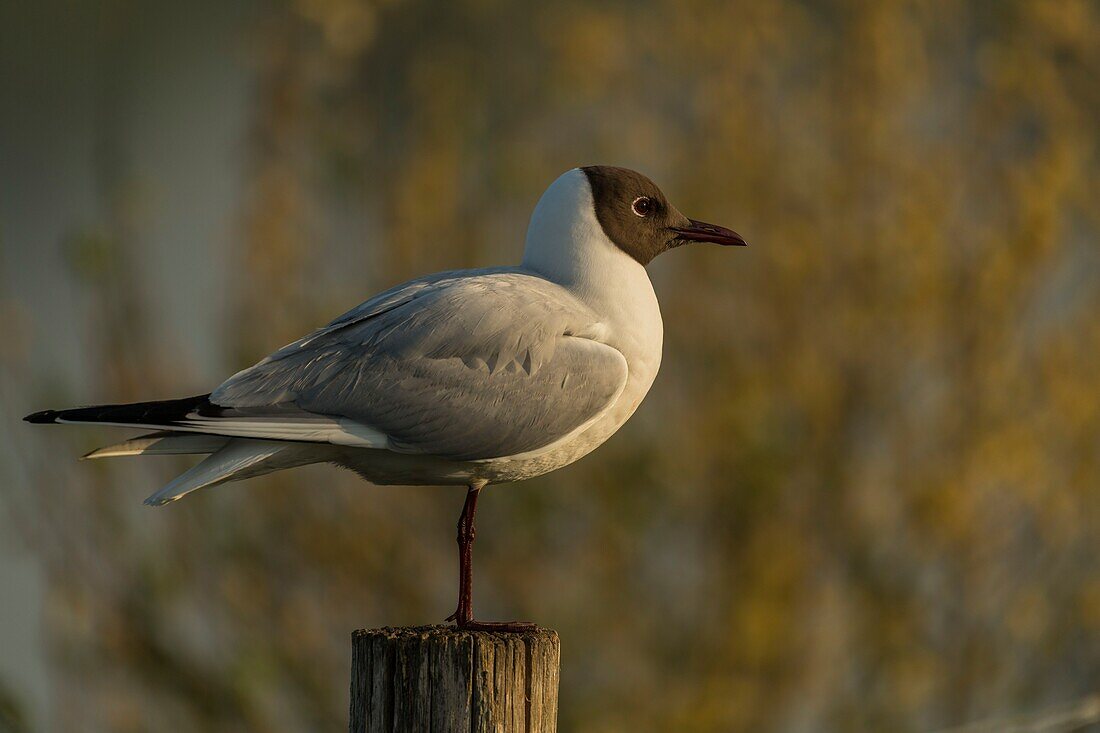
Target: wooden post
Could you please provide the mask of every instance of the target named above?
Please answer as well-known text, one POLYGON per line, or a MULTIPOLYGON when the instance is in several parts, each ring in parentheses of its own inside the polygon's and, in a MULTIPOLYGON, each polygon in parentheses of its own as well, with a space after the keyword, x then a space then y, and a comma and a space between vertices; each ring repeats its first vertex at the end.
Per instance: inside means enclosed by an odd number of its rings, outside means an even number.
POLYGON ((352 638, 350 733, 407 733, 427 731, 446 733, 556 733, 560 648, 556 631, 543 629, 522 633, 496 633, 461 631, 449 625, 355 631, 352 638))

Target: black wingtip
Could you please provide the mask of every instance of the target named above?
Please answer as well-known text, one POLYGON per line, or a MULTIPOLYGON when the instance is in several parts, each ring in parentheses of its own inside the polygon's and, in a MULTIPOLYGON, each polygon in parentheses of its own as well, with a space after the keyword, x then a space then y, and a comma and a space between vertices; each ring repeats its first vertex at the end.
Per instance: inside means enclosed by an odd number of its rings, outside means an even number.
POLYGON ((170 425, 186 417, 190 412, 208 407, 218 409, 209 403, 208 394, 180 399, 124 404, 101 405, 60 410, 48 410, 34 413, 24 417, 25 421, 33 424, 72 423, 101 423, 119 425, 170 425))
POLYGON ((49 424, 56 423, 60 413, 56 410, 46 410, 33 413, 24 417, 23 420, 29 423, 36 424, 49 424))

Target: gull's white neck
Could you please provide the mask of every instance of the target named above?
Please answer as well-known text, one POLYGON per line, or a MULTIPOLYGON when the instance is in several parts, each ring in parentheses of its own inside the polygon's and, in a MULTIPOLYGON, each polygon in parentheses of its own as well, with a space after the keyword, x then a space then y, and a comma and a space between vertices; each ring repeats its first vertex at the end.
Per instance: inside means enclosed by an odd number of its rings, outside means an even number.
POLYGON ((578 168, 561 175, 542 196, 532 216, 528 229, 522 266, 564 287, 599 313, 609 329, 609 344, 621 349, 628 359, 651 369, 654 377, 660 360, 663 329, 658 303, 646 270, 642 265, 616 246, 604 232, 596 216, 591 188, 586 175, 578 168))

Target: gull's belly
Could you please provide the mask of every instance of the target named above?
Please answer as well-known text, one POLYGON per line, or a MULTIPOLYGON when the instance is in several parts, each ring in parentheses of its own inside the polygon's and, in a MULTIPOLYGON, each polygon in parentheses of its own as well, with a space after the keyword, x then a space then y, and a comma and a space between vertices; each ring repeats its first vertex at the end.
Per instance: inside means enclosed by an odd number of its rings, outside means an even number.
POLYGON ((597 420, 588 428, 571 439, 562 442, 551 449, 531 456, 516 459, 502 458, 487 462, 494 476, 485 476, 492 482, 514 481, 534 477, 563 467, 580 459, 604 443, 632 416, 649 390, 656 375, 656 367, 651 370, 632 370, 630 379, 616 402, 597 420))

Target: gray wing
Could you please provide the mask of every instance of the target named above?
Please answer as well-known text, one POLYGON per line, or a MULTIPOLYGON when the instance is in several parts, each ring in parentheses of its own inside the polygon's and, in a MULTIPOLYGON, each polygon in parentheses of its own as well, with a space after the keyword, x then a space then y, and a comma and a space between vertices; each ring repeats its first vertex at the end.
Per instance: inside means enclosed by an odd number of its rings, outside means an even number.
POLYGON ((512 270, 447 273, 397 287, 348 312, 332 323, 229 379, 209 396, 213 404, 235 408, 290 408, 307 416, 324 416, 354 425, 354 434, 374 436, 371 446, 467 461, 508 456, 543 448, 598 417, 617 397, 627 380, 627 363, 620 352, 596 340, 602 330, 595 313, 560 287, 535 276, 512 270))

